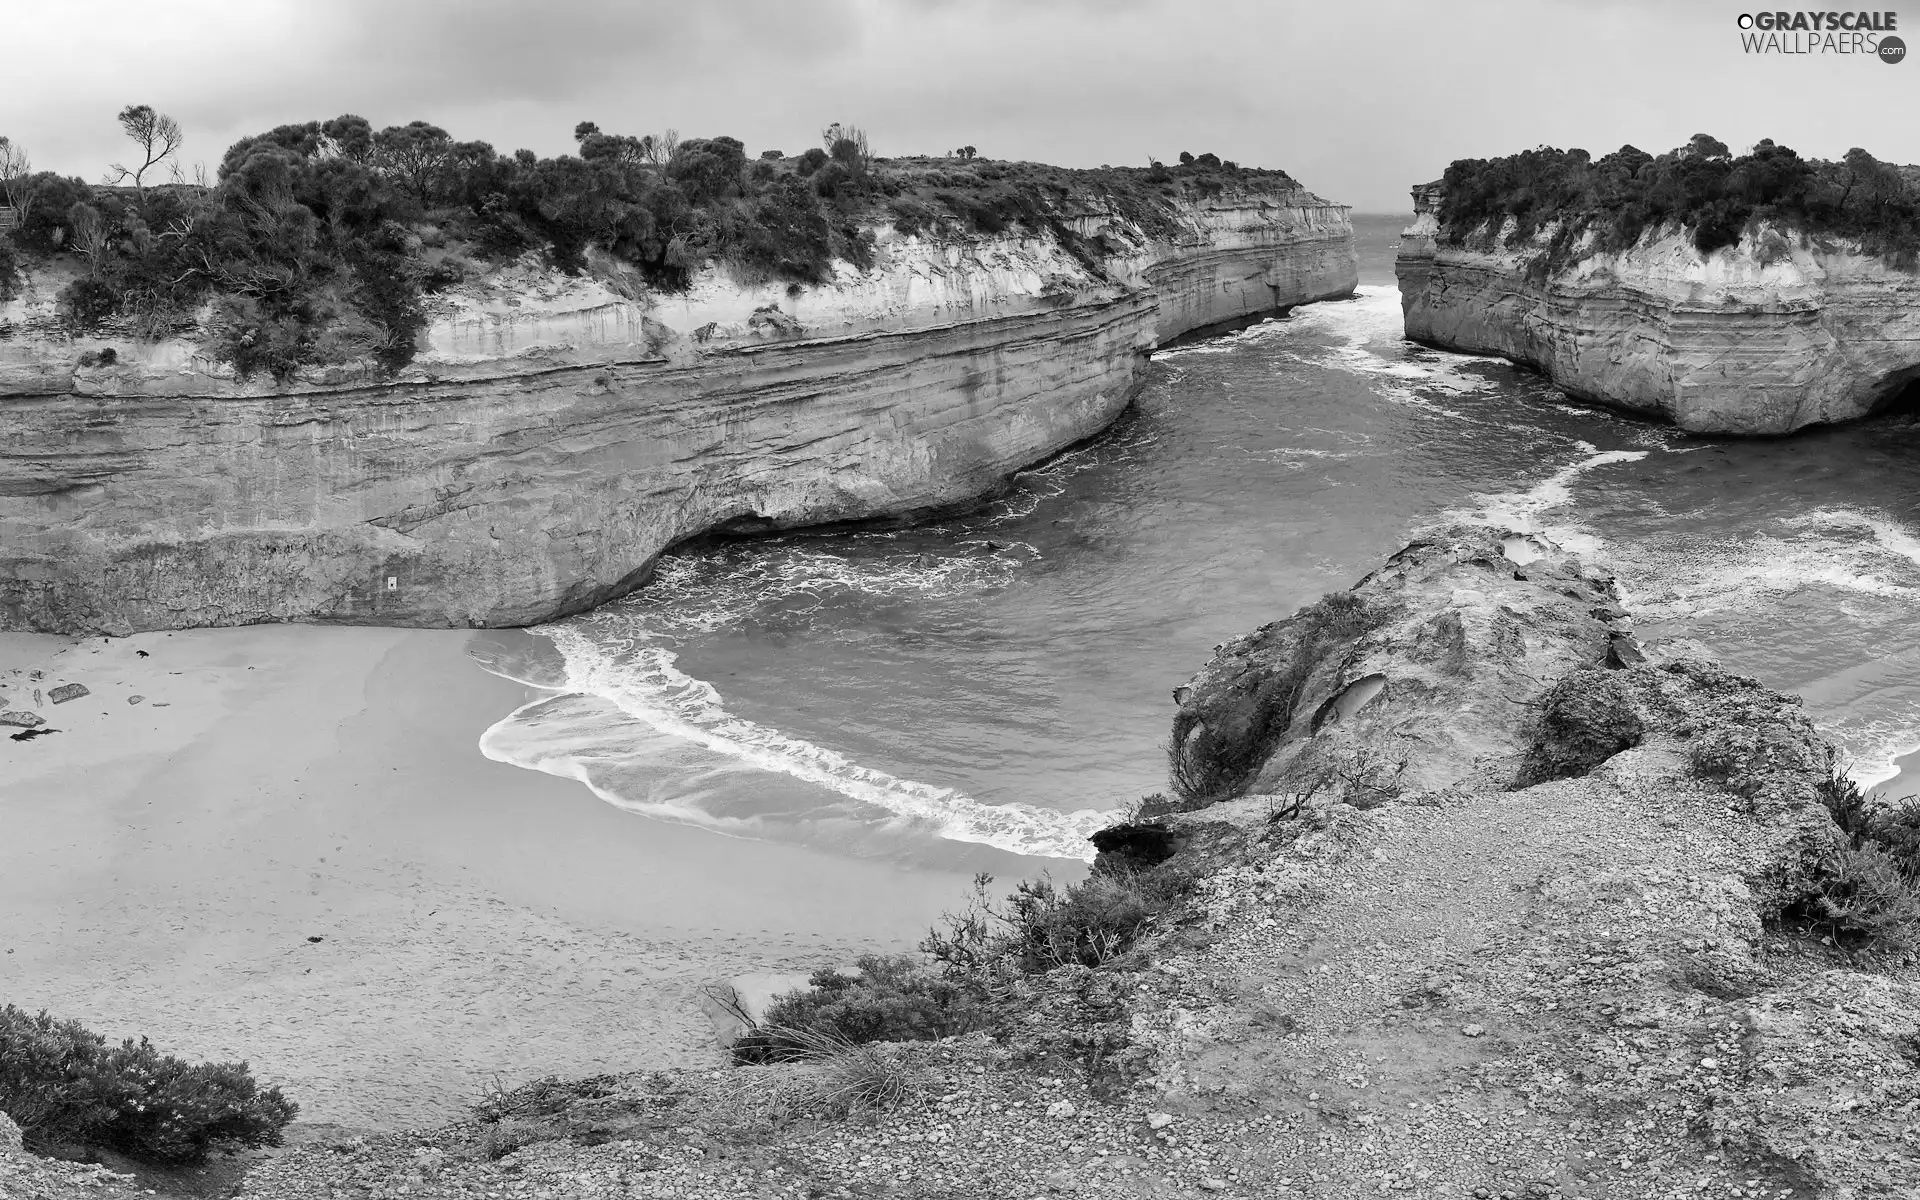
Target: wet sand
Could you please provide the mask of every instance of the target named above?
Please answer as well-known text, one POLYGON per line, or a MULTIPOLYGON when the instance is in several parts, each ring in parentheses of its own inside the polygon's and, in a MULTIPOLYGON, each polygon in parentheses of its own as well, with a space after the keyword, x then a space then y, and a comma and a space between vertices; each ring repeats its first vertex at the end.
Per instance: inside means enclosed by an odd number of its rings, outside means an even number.
POLYGON ((620 813, 574 782, 487 760, 475 746, 487 726, 540 692, 482 671, 468 656, 469 632, 264 626, 103 639, 0 634, 0 707, 39 710, 60 733, 0 747, 0 1001, 80 1019, 109 1037, 147 1035, 169 1052, 246 1060, 303 1106, 302 1120, 388 1127, 456 1118, 489 1081, 721 1062, 698 1002, 705 981, 747 971, 804 971, 870 949, 903 949, 966 894, 964 870, 911 869, 795 846, 740 840, 620 813), (71 679, 93 694, 55 707, 43 693, 71 679))
POLYGON ((1875 784, 1869 791, 1879 793, 1890 799, 1899 799, 1920 795, 1920 751, 1895 758, 1895 774, 1887 780, 1875 784))

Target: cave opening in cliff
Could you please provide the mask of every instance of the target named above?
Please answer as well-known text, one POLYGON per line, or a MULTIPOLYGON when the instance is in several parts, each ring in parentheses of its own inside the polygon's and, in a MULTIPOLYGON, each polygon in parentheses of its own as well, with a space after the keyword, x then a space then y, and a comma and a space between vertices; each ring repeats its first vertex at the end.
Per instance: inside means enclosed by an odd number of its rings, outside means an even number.
POLYGON ((1882 383, 1870 411, 1876 415, 1920 417, 1920 364, 1891 373, 1882 383))

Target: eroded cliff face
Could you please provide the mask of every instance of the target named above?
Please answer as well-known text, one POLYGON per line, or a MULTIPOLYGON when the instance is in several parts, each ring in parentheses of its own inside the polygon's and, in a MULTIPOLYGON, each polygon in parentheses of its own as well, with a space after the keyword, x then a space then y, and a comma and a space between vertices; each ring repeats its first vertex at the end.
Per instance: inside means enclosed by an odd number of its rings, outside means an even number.
POLYGON ((814 287, 745 283, 709 268, 684 295, 655 294, 608 261, 578 279, 512 263, 444 298, 415 361, 393 381, 356 366, 306 370, 285 384, 236 378, 192 341, 69 340, 49 331, 55 279, 37 278, 0 315, 14 335, 0 342, 0 627, 94 632, 307 619, 431 625, 525 625, 590 606, 632 588, 661 550, 689 536, 901 515, 957 504, 991 491, 1013 473, 1101 430, 1124 410, 1153 346, 1186 331, 1353 291, 1355 268, 1345 208, 1297 190, 1222 195, 1182 211, 1179 231, 1158 237, 1090 199, 1071 223, 1107 250, 1101 259, 1077 258, 1050 235, 938 240, 880 231, 874 266, 814 287))
POLYGON ((1738 245, 1703 257, 1682 233, 1650 238, 1622 253, 1595 253, 1553 273, 1529 265, 1543 258, 1550 230, 1532 239, 1475 238, 1471 247, 1438 242, 1438 188, 1430 185, 1414 190, 1416 221, 1404 232, 1397 265, 1407 337, 1449 350, 1500 355, 1545 372, 1562 390, 1582 398, 1670 419, 1685 430, 1741 434, 1783 434, 1811 425, 1852 420, 1905 399, 1920 376, 1920 273, 1900 271, 1841 242, 1766 227, 1744 237, 1738 245))

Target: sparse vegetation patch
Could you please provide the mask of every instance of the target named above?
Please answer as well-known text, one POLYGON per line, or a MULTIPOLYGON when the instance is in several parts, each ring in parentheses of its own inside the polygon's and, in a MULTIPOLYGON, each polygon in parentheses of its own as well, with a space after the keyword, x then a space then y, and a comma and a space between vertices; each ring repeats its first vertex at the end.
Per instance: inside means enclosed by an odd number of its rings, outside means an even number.
POLYGON ((1920 801, 1910 797, 1892 802, 1879 802, 1836 766, 1819 786, 1820 797, 1833 820, 1832 836, 1810 850, 1800 895, 1782 914, 1789 919, 1809 922, 1841 941, 1871 944, 1893 952, 1920 950, 1920 801))
POLYGON ((74 1021, 63 1021, 8 1005, 0 1008, 0 1109, 17 1121, 30 1145, 39 1148, 104 1148, 161 1164, 194 1164, 216 1147, 277 1145, 298 1110, 276 1087, 260 1088, 245 1063, 193 1063, 158 1052, 146 1039, 113 1044, 74 1021))

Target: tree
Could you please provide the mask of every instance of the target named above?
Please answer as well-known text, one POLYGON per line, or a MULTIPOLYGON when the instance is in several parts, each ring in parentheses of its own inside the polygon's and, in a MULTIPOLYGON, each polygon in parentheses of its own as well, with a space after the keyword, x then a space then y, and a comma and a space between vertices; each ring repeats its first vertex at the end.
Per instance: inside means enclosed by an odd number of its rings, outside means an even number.
POLYGON ((672 161, 678 151, 680 138, 675 128, 669 127, 657 136, 650 135, 643 140, 647 160, 650 164, 663 166, 672 161))
POLYGON ((118 114, 118 120, 126 134, 142 150, 143 158, 138 167, 130 168, 117 163, 111 165, 110 183, 121 183, 130 178, 139 192, 144 195, 143 175, 157 164, 175 154, 184 140, 182 131, 176 120, 158 112, 148 105, 129 105, 118 114))
POLYGON ((424 205, 430 201, 442 174, 452 161, 455 146, 445 130, 426 122, 417 120, 405 126, 390 126, 373 135, 372 144, 375 162, 385 172, 401 181, 424 205))
POLYGON ((977 150, 974 146, 968 145, 956 149, 952 153, 953 157, 959 158, 964 161, 969 161, 975 158, 977 154, 977 150))
POLYGON ((678 184, 692 203, 701 204, 724 197, 739 188, 741 173, 745 165, 744 145, 737 139, 721 136, 709 139, 692 138, 678 144, 677 151, 666 167, 668 176, 678 184))
POLYGON ((872 159, 867 134, 857 127, 835 122, 822 131, 822 141, 827 154, 832 160, 841 164, 852 177, 863 178, 872 159))
POLYGON ((1730 149, 1724 142, 1704 133, 1696 133, 1689 141, 1688 145, 1680 151, 1681 156, 1714 160, 1725 160, 1731 157, 1730 149))
POLYGON ((370 123, 365 118, 352 114, 344 114, 324 123, 321 130, 328 143, 323 148, 351 161, 364 164, 370 161, 374 152, 374 135, 370 123))
POLYGON ((30 158, 25 149, 4 135, 0 135, 0 198, 4 198, 6 205, 15 209, 20 220, 24 221, 31 201, 29 181, 32 171, 30 158))

